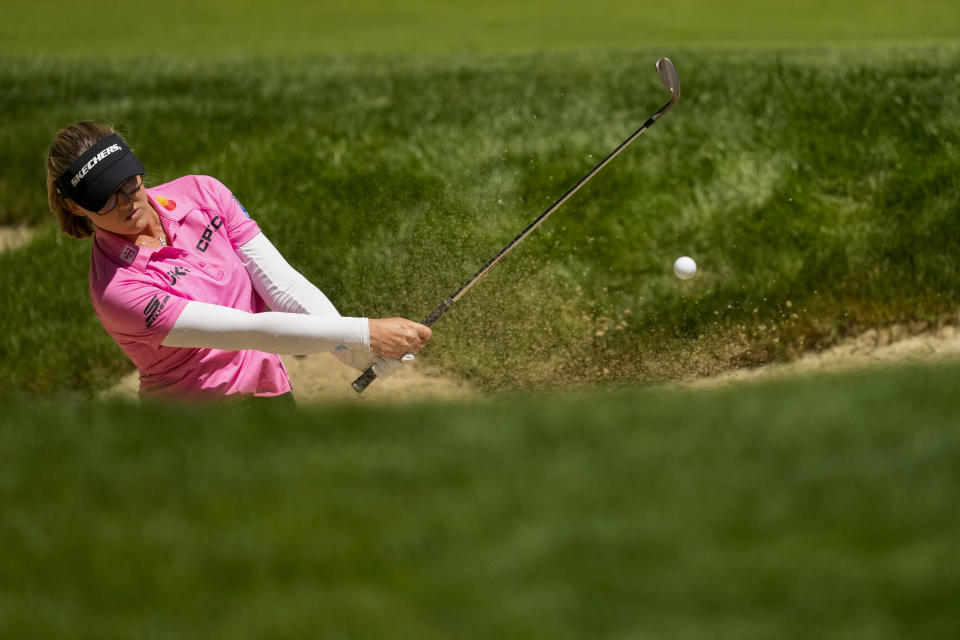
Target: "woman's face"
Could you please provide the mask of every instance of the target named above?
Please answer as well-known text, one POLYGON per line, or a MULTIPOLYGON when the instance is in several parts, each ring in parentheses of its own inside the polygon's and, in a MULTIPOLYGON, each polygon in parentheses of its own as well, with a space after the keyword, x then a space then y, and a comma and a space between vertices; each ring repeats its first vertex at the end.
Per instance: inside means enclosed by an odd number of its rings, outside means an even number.
POLYGON ((96 212, 89 211, 72 201, 67 201, 73 214, 88 217, 96 227, 124 236, 132 236, 140 233, 147 225, 152 208, 147 197, 146 191, 143 187, 143 178, 141 174, 130 178, 121 183, 109 198, 103 208, 96 212))

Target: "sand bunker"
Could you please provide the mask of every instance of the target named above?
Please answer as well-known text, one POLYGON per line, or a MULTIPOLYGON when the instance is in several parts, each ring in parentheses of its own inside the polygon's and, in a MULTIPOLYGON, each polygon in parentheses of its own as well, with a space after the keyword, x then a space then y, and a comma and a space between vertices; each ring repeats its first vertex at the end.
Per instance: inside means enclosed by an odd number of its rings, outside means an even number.
POLYGON ((479 397, 479 392, 419 360, 404 364, 401 370, 385 379, 374 381, 362 394, 358 394, 349 386, 360 373, 345 366, 328 354, 317 354, 299 358, 284 357, 298 402, 409 402, 423 400, 459 400, 479 397))
MULTIPOLYGON (((283 360, 290 374, 292 384, 298 404, 320 404, 354 402, 365 403, 403 403, 421 401, 453 401, 480 398, 479 392, 464 384, 419 361, 404 364, 402 369, 388 378, 374 381, 363 394, 356 394, 349 385, 360 373, 343 365, 331 355, 323 353, 299 357, 285 356, 283 360)), ((134 371, 121 379, 119 383, 100 397, 107 399, 121 398, 132 399, 137 398, 138 373, 134 371)))
POLYGON ((34 229, 24 226, 14 226, 12 227, 0 227, 0 251, 14 250, 28 243, 34 235, 34 229))
POLYGON ((913 362, 928 363, 960 360, 960 330, 953 324, 943 326, 936 330, 913 334, 904 325, 895 325, 888 328, 869 330, 854 338, 847 339, 832 347, 819 352, 806 353, 795 361, 784 363, 774 363, 758 367, 738 369, 707 377, 693 378, 679 382, 681 386, 696 388, 713 388, 785 377, 893 366, 913 362))
MULTIPOLYGON (((669 386, 707 389, 751 383, 780 378, 890 366, 913 362, 927 363, 960 360, 960 330, 954 324, 920 334, 911 334, 905 327, 898 325, 882 329, 873 329, 821 352, 811 352, 790 363, 775 363, 753 368, 736 369, 716 375, 684 380, 669 386)), ((361 395, 355 393, 349 386, 358 373, 341 364, 329 354, 317 354, 300 358, 285 356, 298 404, 317 404, 351 402, 370 403, 402 403, 422 401, 457 401, 482 399, 484 395, 467 384, 446 376, 442 371, 419 360, 405 365, 403 369, 386 380, 377 380, 361 395)), ((108 398, 136 398, 139 376, 134 372, 125 377, 102 397, 108 398)))

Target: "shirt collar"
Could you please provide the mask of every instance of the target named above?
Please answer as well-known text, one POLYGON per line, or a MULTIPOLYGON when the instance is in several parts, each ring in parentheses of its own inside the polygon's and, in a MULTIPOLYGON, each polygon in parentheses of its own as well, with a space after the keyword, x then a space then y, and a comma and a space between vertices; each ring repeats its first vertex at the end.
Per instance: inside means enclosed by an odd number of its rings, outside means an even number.
MULTIPOLYGON (((130 267, 141 271, 145 271, 148 263, 153 255, 162 251, 172 255, 179 255, 186 252, 170 245, 157 249, 152 249, 138 246, 119 235, 99 228, 94 235, 94 244, 99 252, 122 267, 130 267)), ((173 238, 168 232, 168 239, 173 238)))
MULTIPOLYGON (((98 228, 95 234, 95 243, 101 252, 120 265, 133 267, 144 271, 150 256, 154 253, 163 249, 149 249, 140 247, 118 235, 98 228)), ((148 200, 161 218, 167 235, 168 241, 172 244, 176 237, 181 222, 188 212, 189 207, 177 204, 174 200, 163 195, 163 186, 147 189, 148 200)), ((169 246, 164 249, 173 248, 169 246)))
POLYGON ((99 252, 121 266, 131 267, 141 271, 145 270, 151 251, 144 249, 116 234, 99 228, 94 235, 94 243, 99 252))

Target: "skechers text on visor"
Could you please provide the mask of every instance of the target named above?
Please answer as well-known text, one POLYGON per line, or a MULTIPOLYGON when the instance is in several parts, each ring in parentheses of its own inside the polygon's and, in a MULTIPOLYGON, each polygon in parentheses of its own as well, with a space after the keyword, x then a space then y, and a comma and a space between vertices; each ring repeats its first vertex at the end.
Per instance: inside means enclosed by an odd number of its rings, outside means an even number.
POLYGON ((72 200, 88 211, 98 212, 105 204, 113 192, 128 178, 145 173, 144 167, 117 133, 96 143, 79 157, 56 182, 59 192, 72 200))

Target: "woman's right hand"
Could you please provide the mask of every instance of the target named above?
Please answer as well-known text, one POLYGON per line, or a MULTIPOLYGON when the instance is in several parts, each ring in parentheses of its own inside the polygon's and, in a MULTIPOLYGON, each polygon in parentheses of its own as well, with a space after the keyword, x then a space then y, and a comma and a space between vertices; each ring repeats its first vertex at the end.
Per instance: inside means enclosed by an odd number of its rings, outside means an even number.
POLYGON ((432 333, 431 329, 425 325, 402 318, 388 318, 386 319, 369 319, 369 328, 370 348, 374 353, 382 356, 400 359, 406 354, 415 354, 426 344, 432 333))

